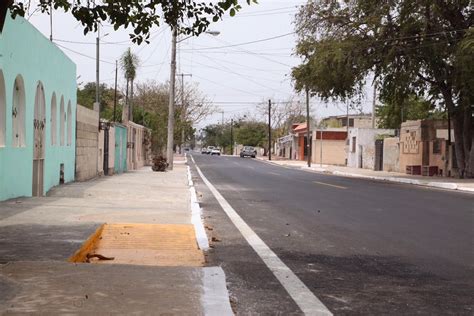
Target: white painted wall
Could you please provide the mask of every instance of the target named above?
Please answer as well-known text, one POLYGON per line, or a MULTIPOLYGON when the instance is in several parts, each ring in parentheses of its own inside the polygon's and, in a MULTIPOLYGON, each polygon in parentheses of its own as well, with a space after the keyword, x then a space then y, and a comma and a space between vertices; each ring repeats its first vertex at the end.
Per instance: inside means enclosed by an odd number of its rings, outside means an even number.
POLYGON ((348 155, 348 167, 359 168, 360 166, 360 160, 362 160, 362 168, 367 169, 374 169, 375 153, 375 141, 378 135, 395 135, 395 131, 392 129, 382 129, 360 128, 349 128, 349 145, 347 149, 348 155), (355 149, 353 145, 354 141, 355 137, 355 149))

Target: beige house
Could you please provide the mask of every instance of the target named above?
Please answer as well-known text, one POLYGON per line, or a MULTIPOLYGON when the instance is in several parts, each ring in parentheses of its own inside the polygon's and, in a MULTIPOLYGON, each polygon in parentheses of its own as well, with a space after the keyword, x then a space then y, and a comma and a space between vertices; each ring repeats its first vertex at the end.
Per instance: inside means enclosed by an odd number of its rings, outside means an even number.
POLYGON ((314 131, 312 138, 312 162, 319 164, 342 165, 346 165, 346 143, 347 133, 345 128, 329 128, 314 131))
MULTIPOLYGON (((452 171, 455 167, 453 159, 449 159, 452 155, 447 145, 447 139, 448 135, 447 131, 448 123, 446 120, 419 120, 417 121, 407 121, 402 124, 400 134, 400 171, 412 174, 425 175, 450 175, 452 171)), ((454 134, 450 140, 454 141, 454 134)))
MULTIPOLYGON (((371 114, 357 114, 353 115, 346 115, 332 116, 325 118, 321 121, 321 125, 331 128, 349 127, 360 128, 372 128, 372 118, 371 114)), ((377 127, 377 121, 376 124, 377 127)))

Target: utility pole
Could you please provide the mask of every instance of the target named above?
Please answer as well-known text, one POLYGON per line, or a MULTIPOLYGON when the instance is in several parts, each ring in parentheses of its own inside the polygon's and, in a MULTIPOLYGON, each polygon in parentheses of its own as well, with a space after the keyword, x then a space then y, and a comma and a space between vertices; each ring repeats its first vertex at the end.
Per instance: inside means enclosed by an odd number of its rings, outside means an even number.
POLYGON ((231 155, 235 154, 233 152, 233 146, 234 142, 233 137, 233 119, 231 119, 230 133, 231 135, 231 155))
POLYGON ((99 88, 100 80, 100 69, 99 71, 100 63, 99 59, 100 57, 99 49, 100 33, 100 29, 98 24, 97 29, 96 48, 96 95, 94 107, 94 110, 100 112, 100 105, 99 94, 100 86, 99 88))
POLYGON ((115 80, 114 97, 114 102, 113 117, 113 121, 116 122, 116 115, 117 97, 117 83, 118 67, 118 63, 116 59, 115 76, 115 80))
POLYGON ((181 134, 181 143, 179 148, 179 152, 181 155, 182 151, 182 148, 185 142, 185 135, 184 124, 186 117, 186 109, 184 95, 184 77, 187 76, 192 77, 192 74, 188 74, 180 73, 182 74, 178 74, 178 76, 181 76, 181 122, 183 129, 182 127, 181 134))
POLYGON ((321 140, 320 145, 320 167, 322 167, 323 163, 323 128, 321 125, 320 136, 320 142, 321 140))
POLYGON ((374 82, 373 96, 372 111, 372 127, 374 130, 375 126, 375 114, 376 106, 377 90, 376 92, 377 86, 375 80, 374 82))
POLYGON ((50 40, 52 43, 53 39, 53 34, 52 36, 53 32, 53 3, 51 0, 50 7, 50 40))
POLYGON ((173 162, 174 128, 174 113, 175 91, 176 63, 176 54, 177 32, 177 24, 172 31, 172 45, 170 71, 170 88, 169 99, 168 120, 167 143, 167 155, 168 169, 173 170, 173 162))
POLYGON ((308 167, 311 167, 311 146, 310 127, 310 118, 309 99, 309 91, 306 87, 306 101, 307 127, 307 163, 308 167))
POLYGON ((346 127, 347 137, 349 137, 349 104, 350 103, 346 102, 346 127))
POLYGON ((222 125, 224 125, 224 111, 221 111, 222 117, 222 125))
POLYGON ((268 103, 268 160, 271 160, 271 140, 272 139, 271 132, 271 100, 269 100, 268 103))

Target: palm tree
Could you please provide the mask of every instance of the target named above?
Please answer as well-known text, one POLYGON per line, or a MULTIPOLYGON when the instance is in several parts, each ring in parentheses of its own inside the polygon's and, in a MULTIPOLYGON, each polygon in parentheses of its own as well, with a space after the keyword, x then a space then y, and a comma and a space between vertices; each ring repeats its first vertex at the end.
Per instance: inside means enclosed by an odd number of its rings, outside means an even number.
POLYGON ((140 62, 139 58, 136 54, 132 53, 129 47, 122 55, 120 60, 121 68, 124 74, 124 78, 126 79, 126 106, 128 107, 128 113, 124 110, 125 115, 128 114, 128 118, 128 119, 133 121, 133 92, 134 80, 136 77, 136 72, 140 62), (130 100, 129 97, 129 85, 130 87, 130 100))

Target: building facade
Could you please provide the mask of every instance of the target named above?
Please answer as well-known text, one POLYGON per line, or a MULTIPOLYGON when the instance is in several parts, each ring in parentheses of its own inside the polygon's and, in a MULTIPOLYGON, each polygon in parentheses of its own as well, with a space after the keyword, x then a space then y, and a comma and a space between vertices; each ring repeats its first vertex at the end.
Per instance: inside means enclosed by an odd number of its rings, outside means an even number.
POLYGON ((378 151, 376 147, 377 140, 379 140, 383 150, 383 138, 393 136, 395 135, 395 130, 391 129, 354 128, 349 128, 347 152, 347 166, 349 167, 376 170, 383 170, 383 152, 378 151), (381 167, 376 168, 377 164, 381 167))
MULTIPOLYGON (((332 116, 325 118, 321 121, 321 125, 326 127, 333 128, 347 127, 352 128, 350 127, 359 128, 372 128, 372 118, 371 114, 349 114, 351 115, 346 115, 332 116)), ((377 127, 377 121, 375 125, 377 127)))
POLYGON ((347 133, 345 128, 329 128, 327 129, 320 129, 313 132, 312 157, 312 162, 317 164, 340 165, 346 165, 346 145, 347 133))
MULTIPOLYGON (((448 135, 448 124, 446 120, 419 120, 417 121, 407 121, 402 124, 400 132, 400 171, 414 174, 431 175, 451 175, 453 171, 456 167, 455 162, 447 141, 448 135)), ((454 142, 454 136, 452 132, 451 141, 454 142)))
POLYGON ((73 181, 75 165, 76 66, 65 54, 46 38, 26 20, 20 17, 13 20, 7 12, 5 24, 0 36, 0 201, 21 196, 41 196, 47 193, 49 189, 61 183, 73 181))

